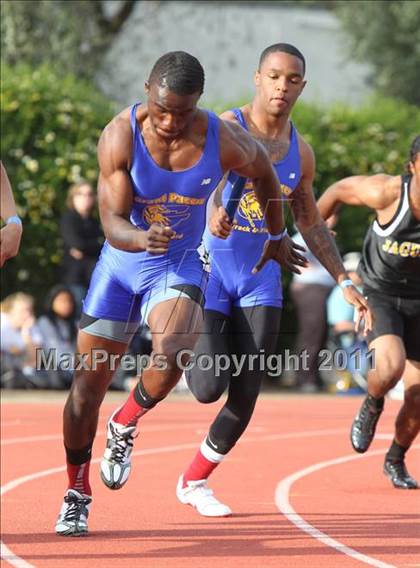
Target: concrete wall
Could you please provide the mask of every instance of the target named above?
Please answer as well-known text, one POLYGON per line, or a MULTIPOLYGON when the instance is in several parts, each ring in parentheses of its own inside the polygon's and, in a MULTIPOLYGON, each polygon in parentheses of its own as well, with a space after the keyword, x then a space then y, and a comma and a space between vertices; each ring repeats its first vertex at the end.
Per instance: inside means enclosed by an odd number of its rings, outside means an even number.
MULTIPOLYGON (((253 94, 253 75, 261 51, 270 44, 283 41, 296 45, 303 53, 307 61, 307 76, 308 84, 302 96, 302 100, 326 103, 340 100, 353 105, 360 104, 369 92, 366 82, 367 66, 349 61, 346 52, 346 37, 334 15, 327 11, 271 6, 264 2, 252 4, 178 1, 162 2, 148 0, 139 2, 106 57, 104 66, 96 78, 105 93, 124 105, 143 99, 143 84, 157 58, 167 51, 184 50, 198 57, 206 70, 206 85, 203 103, 236 101, 253 94)), ((111 11, 116 4, 110 2, 108 7, 111 11)))

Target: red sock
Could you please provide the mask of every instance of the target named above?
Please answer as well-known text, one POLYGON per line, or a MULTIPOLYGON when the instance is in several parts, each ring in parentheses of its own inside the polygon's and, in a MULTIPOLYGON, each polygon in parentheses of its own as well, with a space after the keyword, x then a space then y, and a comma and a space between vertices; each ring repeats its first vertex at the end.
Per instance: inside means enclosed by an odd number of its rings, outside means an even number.
POLYGON ((214 469, 217 467, 224 457, 224 455, 220 454, 209 448, 204 440, 199 450, 183 476, 183 487, 186 487, 188 481, 195 481, 205 479, 207 479, 214 469))
POLYGON ((74 489, 80 493, 90 496, 92 495, 91 487, 89 483, 89 477, 90 459, 88 461, 79 465, 74 465, 67 462, 67 470, 69 482, 68 489, 74 489))
POLYGON ((124 404, 115 415, 113 421, 119 424, 126 426, 135 426, 139 418, 147 412, 148 410, 139 405, 135 398, 135 393, 137 385, 131 392, 127 400, 124 404))

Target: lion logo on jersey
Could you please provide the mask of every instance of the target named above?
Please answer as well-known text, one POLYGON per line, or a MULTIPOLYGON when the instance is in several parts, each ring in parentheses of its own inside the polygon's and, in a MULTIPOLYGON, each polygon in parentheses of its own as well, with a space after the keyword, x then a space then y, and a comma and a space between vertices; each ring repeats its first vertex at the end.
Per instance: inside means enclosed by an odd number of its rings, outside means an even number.
POLYGON ((252 228, 255 228, 255 221, 261 221, 263 218, 263 214, 260 207, 253 190, 244 193, 239 203, 238 210, 239 215, 243 218, 246 219, 252 228))
POLYGON ((164 226, 169 226, 173 229, 181 223, 190 217, 189 206, 179 207, 174 206, 170 207, 160 204, 158 205, 150 205, 146 207, 143 212, 143 220, 149 225, 155 223, 164 226))

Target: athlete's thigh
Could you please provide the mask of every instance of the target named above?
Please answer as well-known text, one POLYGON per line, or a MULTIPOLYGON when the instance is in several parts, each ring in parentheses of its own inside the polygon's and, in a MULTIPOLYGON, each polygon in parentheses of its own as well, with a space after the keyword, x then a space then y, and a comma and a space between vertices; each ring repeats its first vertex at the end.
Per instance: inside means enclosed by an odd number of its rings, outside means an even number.
POLYGON ((407 359, 411 360, 418 363, 420 362, 420 299, 402 299, 404 315, 404 342, 407 354, 407 359))
POLYGON ((83 305, 83 311, 79 327, 85 333, 126 344, 130 342, 140 323, 140 296, 135 293, 128 282, 123 285, 116 272, 111 270, 104 262, 98 262, 93 274, 87 295, 83 305))
POLYGON ((389 336, 387 335, 398 336, 403 342, 404 336, 404 318, 402 313, 398 309, 398 299, 390 296, 386 296, 375 291, 369 289, 364 291, 366 297, 372 310, 374 317, 374 325, 372 330, 368 335, 368 344, 383 336, 389 336))
POLYGON ((174 342, 181 343, 185 343, 185 347, 188 348, 196 342, 202 329, 203 323, 203 309, 199 303, 188 297, 179 295, 178 297, 167 299, 163 299, 154 306, 149 313, 147 321, 152 335, 153 347, 157 346, 163 337, 173 336, 174 342))
POLYGON ((261 349, 267 354, 273 353, 276 348, 280 330, 281 314, 281 308, 273 306, 260 305, 253 307, 234 307, 232 313, 232 331, 235 348, 236 353, 258 353, 261 349))
POLYGON ((412 387, 416 387, 416 389, 420 388, 420 361, 418 361, 407 359, 405 366, 403 377, 404 383, 404 387, 406 391, 412 387))
POLYGON ((231 377, 230 358, 232 347, 230 318, 223 313, 205 309, 204 314, 204 320, 203 329, 193 350, 194 354, 193 364, 190 369, 186 371, 186 378, 190 389, 199 402, 213 402, 221 396, 230 382, 231 377))
POLYGON ((402 338, 400 336, 389 334, 381 335, 369 343, 369 350, 374 352, 375 370, 380 374, 393 375, 397 372, 401 376, 404 368, 406 357, 406 352, 402 338))
POLYGON ((72 391, 76 390, 79 394, 98 393, 105 393, 114 374, 119 365, 121 356, 126 352, 127 347, 127 343, 99 336, 93 335, 82 330, 79 330, 77 341, 77 346, 75 356, 75 371, 72 387, 72 391))
POLYGON ((214 266, 209 274, 205 294, 205 309, 211 312, 223 313, 227 317, 231 316, 232 304, 231 290, 228 289, 226 282, 222 277, 219 271, 214 266))

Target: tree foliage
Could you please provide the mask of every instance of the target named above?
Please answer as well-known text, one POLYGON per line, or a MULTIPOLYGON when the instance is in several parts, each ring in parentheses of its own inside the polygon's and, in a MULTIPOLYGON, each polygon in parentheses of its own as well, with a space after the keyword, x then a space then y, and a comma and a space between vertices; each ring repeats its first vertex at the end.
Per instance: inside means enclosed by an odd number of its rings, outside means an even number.
POLYGON ((71 72, 81 77, 90 77, 97 67, 105 51, 130 15, 137 0, 128 0, 116 2, 111 16, 106 12, 103 1, 79 0, 1 0, 1 46, 2 62, 11 65, 24 62, 34 66, 44 63, 54 66, 57 71, 63 73, 71 72))
POLYGON ((40 296, 59 279, 59 264, 61 259, 62 247, 58 232, 58 220, 63 209, 68 186, 83 177, 95 184, 97 177, 96 145, 100 132, 113 115, 112 105, 88 83, 75 79, 73 75, 60 76, 45 66, 32 70, 25 66, 10 67, 2 66, 1 97, 1 157, 9 174, 19 212, 23 219, 24 232, 21 250, 17 258, 8 262, 6 270, 2 270, 2 296, 20 289, 40 296))
POLYGON ((420 2, 409 0, 378 0, 374 1, 358 0, 338 2, 336 12, 350 38, 351 56, 355 56, 361 61, 370 63, 373 68, 371 79, 374 86, 385 95, 404 99, 410 103, 420 105, 420 2))

